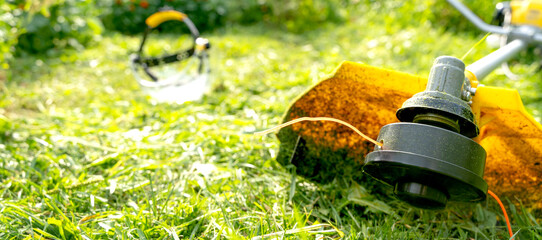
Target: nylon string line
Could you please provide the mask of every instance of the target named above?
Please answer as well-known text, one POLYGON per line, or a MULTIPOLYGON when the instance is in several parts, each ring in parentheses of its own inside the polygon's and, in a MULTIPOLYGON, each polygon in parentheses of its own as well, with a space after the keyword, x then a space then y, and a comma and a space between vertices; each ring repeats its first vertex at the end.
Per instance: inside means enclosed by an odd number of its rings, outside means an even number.
POLYGON ((505 218, 505 219, 510 237, 511 238, 513 237, 513 233, 508 215, 505 208, 503 204, 496 194, 494 193, 490 190, 488 190, 488 194, 492 196, 497 202, 501 208, 502 211, 505 218))
POLYGON ((338 123, 347 126, 359 135, 368 141, 372 143, 381 147, 383 146, 383 144, 378 142, 375 140, 362 133, 362 132, 352 125, 344 121, 335 118, 327 117, 302 117, 287 122, 271 128, 266 130, 254 133, 254 135, 261 136, 265 135, 272 132, 277 131, 285 127, 304 121, 328 121, 338 123))

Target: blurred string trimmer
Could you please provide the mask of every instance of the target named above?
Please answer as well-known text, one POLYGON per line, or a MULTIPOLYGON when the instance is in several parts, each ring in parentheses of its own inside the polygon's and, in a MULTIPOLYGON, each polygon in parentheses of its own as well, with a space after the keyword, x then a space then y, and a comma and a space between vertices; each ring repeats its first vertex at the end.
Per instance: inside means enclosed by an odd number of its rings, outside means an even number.
POLYGON ((485 86, 477 83, 500 65, 530 46, 542 45, 542 4, 540 0, 512 2, 512 18, 516 20, 507 28, 486 24, 458 0, 447 0, 469 20, 482 30, 506 36, 509 42, 496 51, 467 66, 458 58, 443 55, 435 60, 428 79, 422 77, 352 62, 343 62, 331 77, 317 84, 297 99, 285 114, 283 124, 260 134, 280 129, 278 136, 281 143, 277 160, 283 165, 294 165, 297 174, 317 182, 330 182, 337 176, 351 177, 355 180, 362 181, 363 172, 392 187, 395 197, 416 207, 427 209, 443 209, 449 201, 464 202, 479 202, 485 200, 488 194, 497 197, 488 188, 488 184, 498 194, 520 200, 527 206, 542 210, 542 126, 527 113, 516 90, 485 86))
POLYGON ((131 55, 131 64, 134 77, 146 93, 159 102, 171 102, 182 103, 188 101, 195 101, 200 99, 208 88, 210 71, 208 51, 210 45, 208 40, 199 36, 199 31, 186 14, 168 8, 164 8, 148 17, 145 22, 147 26, 144 33, 140 46, 136 54, 131 55), (172 20, 178 21, 184 23, 190 32, 192 40, 185 48, 178 52, 158 57, 145 56, 144 46, 152 30, 156 28, 163 23, 172 20))

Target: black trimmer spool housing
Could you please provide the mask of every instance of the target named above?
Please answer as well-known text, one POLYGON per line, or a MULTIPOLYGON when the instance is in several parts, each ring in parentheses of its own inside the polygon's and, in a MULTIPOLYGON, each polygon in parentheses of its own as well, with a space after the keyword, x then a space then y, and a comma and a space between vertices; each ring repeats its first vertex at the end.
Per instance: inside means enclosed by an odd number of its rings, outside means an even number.
POLYGON ((484 170, 486 153, 481 146, 469 138, 445 129, 428 125, 415 123, 395 123, 387 125, 382 128, 377 141, 383 142, 384 147, 372 152, 367 155, 364 171, 374 177, 394 187, 394 192, 398 198, 416 207, 430 209, 440 209, 445 207, 448 201, 465 201, 474 202, 484 200, 488 185, 482 178, 484 170))
POLYGON ((488 187, 487 183, 483 180, 486 153, 482 146, 469 138, 478 136, 478 127, 475 123, 472 111, 465 98, 465 78, 464 74, 465 66, 461 60, 453 57, 444 56, 436 59, 430 74, 426 90, 415 95, 404 103, 402 108, 397 111, 397 116, 401 123, 394 123, 382 127, 377 141, 384 143, 382 147, 376 146, 374 151, 368 154, 363 168, 364 172, 381 181, 394 187, 394 193, 399 199, 408 203, 413 206, 426 209, 444 209, 449 201, 474 202, 485 200, 488 187))

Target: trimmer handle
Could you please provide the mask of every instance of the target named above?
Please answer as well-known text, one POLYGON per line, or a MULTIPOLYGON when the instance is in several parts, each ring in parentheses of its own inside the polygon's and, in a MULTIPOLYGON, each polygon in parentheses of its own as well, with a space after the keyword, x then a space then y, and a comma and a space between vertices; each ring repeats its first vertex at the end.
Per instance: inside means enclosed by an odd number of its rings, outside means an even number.
POLYGON ((542 44, 542 29, 536 27, 514 28, 510 28, 510 29, 488 24, 481 19, 466 6, 458 0, 447 0, 450 4, 460 12, 471 22, 477 27, 483 31, 493 33, 510 36, 515 39, 520 39, 529 43, 533 43, 542 44))
POLYGON ((150 29, 154 28, 167 21, 174 20, 180 21, 185 23, 191 32, 192 35, 194 39, 198 38, 199 36, 199 32, 198 30, 192 22, 187 16, 187 15, 181 12, 173 10, 162 10, 160 11, 155 13, 148 17, 145 21, 146 24, 150 29))

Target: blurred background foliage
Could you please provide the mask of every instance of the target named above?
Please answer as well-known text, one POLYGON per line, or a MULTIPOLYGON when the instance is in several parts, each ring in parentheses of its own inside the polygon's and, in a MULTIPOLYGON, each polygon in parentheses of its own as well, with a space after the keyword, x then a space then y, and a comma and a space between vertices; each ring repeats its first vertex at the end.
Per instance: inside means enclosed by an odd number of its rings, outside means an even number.
POLYGON ((93 1, 64 0, 31 1, 17 0, 12 1, 6 1, 2 4, 4 27, 1 31, 7 34, 12 45, 9 56, 25 56, 25 54, 42 54, 52 50, 60 50, 68 48, 81 49, 96 41, 102 33, 103 28, 101 23, 96 16, 101 11, 94 7, 93 1))
MULTIPOLYGON (((263 23, 269 26, 296 33, 314 30, 328 23, 339 24, 361 14, 376 12, 389 23, 389 33, 399 30, 394 28, 423 24, 439 27, 446 31, 465 32, 465 34, 479 34, 458 12, 448 6, 445 0, 420 0, 415 4, 399 1, 355 0, 252 0, 232 1, 210 0, 112 0, 101 1, 81 0, 52 0, 38 1, 16 0, 0 0, 0 39, 0 59, 2 69, 9 69, 9 60, 16 56, 24 56, 30 54, 44 54, 53 55, 67 49, 79 50, 96 42, 104 32, 114 31, 126 34, 139 34, 145 29, 144 21, 146 17, 164 7, 172 8, 186 13, 201 31, 209 31, 232 24, 244 24, 263 23)), ((494 6, 481 1, 464 1, 488 22, 491 18, 494 6)), ((163 32, 174 32, 185 26, 172 22, 161 25, 159 30, 163 32)))

